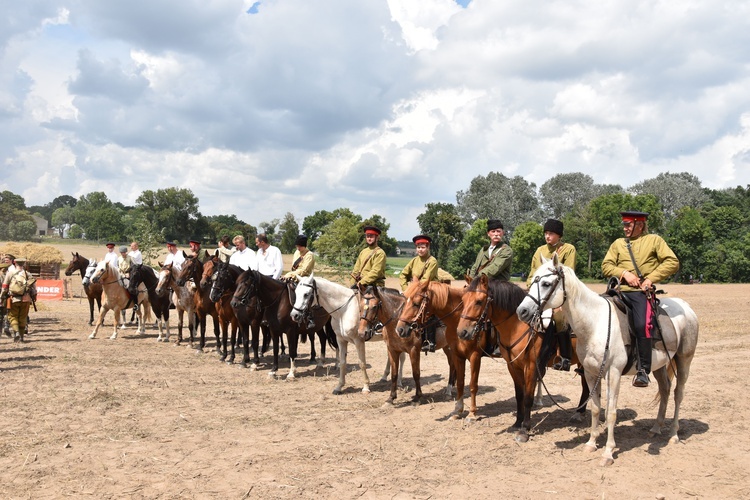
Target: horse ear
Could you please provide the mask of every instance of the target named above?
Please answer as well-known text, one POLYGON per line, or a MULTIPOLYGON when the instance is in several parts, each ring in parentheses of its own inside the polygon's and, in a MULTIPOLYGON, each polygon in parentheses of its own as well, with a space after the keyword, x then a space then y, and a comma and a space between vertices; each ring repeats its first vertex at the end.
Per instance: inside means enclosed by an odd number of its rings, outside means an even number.
POLYGON ((482 274, 480 277, 480 282, 483 286, 487 286, 489 280, 487 275, 486 274, 482 274))
MULTIPOLYGON (((547 264, 545 263, 551 262, 549 261, 553 259, 549 259, 543 256, 539 256, 541 257, 542 265, 547 264)), ((556 257, 556 254, 553 255, 556 257)))
POLYGON ((552 264, 554 267, 558 267, 560 264, 558 256, 559 255, 555 252, 553 255, 552 260, 552 264))
POLYGON ((467 272, 464 276, 465 281, 469 284, 471 284, 473 280, 472 279, 467 272))
POLYGON ((164 266, 163 265, 162 262, 158 261, 157 262, 157 263, 160 268, 164 266))

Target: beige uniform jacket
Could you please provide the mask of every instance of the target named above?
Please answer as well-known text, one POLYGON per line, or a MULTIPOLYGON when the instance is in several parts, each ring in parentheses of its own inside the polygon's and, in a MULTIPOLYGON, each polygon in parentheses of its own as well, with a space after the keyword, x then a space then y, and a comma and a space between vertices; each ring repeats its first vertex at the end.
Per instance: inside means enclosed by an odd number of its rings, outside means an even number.
POLYGON ((354 284, 357 282, 362 285, 366 285, 385 286, 386 256, 385 251, 376 245, 367 247, 361 251, 355 263, 352 273, 352 278, 349 284, 354 284), (361 277, 358 281, 354 279, 354 275, 361 277))
POLYGON ((576 249, 571 243, 562 243, 555 248, 547 244, 540 246, 536 251, 532 259, 530 271, 526 283, 527 288, 531 285, 533 276, 542 263, 542 258, 551 259, 554 253, 557 253, 560 263, 565 266, 575 270, 576 254, 576 249))
MULTIPOLYGON (((679 261, 674 253, 660 236, 653 234, 646 234, 630 241, 632 250, 638 267, 643 276, 655 284, 660 282, 676 273, 679 269, 679 261)), ((639 290, 631 287, 622 279, 622 275, 626 270, 637 274, 629 252, 627 248, 625 238, 619 238, 612 243, 602 262, 602 270, 605 277, 615 277, 621 280, 621 290, 625 292, 639 290)))
POLYGON ((16 269, 6 273, 2 283, 2 293, 11 298, 12 303, 21 302, 32 302, 32 296, 36 297, 36 284, 32 274, 22 269, 16 269), (22 273, 26 273, 26 280, 34 280, 33 284, 23 296, 11 294, 9 291, 10 282, 15 274, 22 273))
POLYGON ((293 269, 289 272, 285 274, 285 278, 300 277, 311 276, 314 270, 315 258, 313 252, 307 250, 303 256, 301 255, 299 250, 295 250, 293 257, 293 269), (294 268, 294 263, 298 264, 296 268, 294 268))
POLYGON ((400 274, 399 277, 402 290, 406 290, 412 280, 418 279, 422 282, 427 281, 438 281, 438 264, 436 258, 430 255, 425 258, 418 256, 409 261, 400 274))

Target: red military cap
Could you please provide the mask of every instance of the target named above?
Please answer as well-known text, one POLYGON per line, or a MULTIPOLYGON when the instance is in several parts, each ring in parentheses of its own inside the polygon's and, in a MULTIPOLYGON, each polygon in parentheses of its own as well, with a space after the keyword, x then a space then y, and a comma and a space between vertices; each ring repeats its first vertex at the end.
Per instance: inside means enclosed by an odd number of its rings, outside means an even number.
POLYGON ((413 238, 414 245, 424 244, 428 244, 427 245, 431 244, 432 240, 430 236, 426 235, 418 235, 413 238))

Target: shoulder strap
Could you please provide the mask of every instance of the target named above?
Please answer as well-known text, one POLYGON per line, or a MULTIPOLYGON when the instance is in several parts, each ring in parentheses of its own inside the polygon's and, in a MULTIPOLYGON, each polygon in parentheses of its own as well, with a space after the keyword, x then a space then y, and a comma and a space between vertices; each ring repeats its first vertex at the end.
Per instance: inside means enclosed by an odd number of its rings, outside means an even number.
POLYGON ((626 247, 628 251, 637 276, 642 282, 644 279, 644 277, 641 272, 636 262, 629 238, 625 238, 626 246, 626 247))
MULTIPOLYGON (((477 271, 477 275, 478 274, 491 263, 498 254, 499 253, 494 253, 490 259, 484 264, 478 267, 477 271)), ((506 245, 504 242, 500 247, 496 247, 495 250, 499 250, 505 247, 506 245)))

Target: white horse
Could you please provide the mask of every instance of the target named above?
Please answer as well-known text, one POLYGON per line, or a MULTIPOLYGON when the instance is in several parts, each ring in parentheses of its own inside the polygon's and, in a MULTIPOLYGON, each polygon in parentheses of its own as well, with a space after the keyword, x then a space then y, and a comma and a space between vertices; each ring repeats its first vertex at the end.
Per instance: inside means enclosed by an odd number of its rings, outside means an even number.
MULTIPOLYGON (((339 383, 333 391, 336 395, 341 394, 345 383, 348 343, 353 343, 357 350, 360 368, 364 376, 365 381, 362 389, 362 393, 370 393, 369 382, 366 366, 365 341, 358 333, 360 315, 359 304, 355 291, 349 288, 322 278, 306 277, 300 277, 296 290, 296 299, 291 315, 294 321, 302 321, 303 313, 316 302, 331 315, 331 323, 337 337, 339 362, 339 383)), ((390 372, 390 362, 388 361, 381 381, 387 380, 390 372)), ((401 363, 398 376, 398 385, 403 386, 402 373, 403 363, 401 363)), ((382 335, 377 335, 372 338, 382 340, 382 335)))
POLYGON ((194 338, 195 326, 195 314, 193 298, 193 287, 196 285, 192 282, 187 282, 185 286, 181 286, 177 285, 177 278, 180 272, 173 268, 172 264, 162 265, 158 275, 158 280, 155 291, 159 295, 163 294, 167 290, 171 288, 172 292, 171 299, 178 313, 178 338, 175 344, 180 346, 183 339, 182 333, 184 314, 187 313, 188 317, 188 327, 190 334, 190 346, 192 347, 194 338))
MULTIPOLYGON (((95 338, 107 312, 111 309, 114 313, 114 330, 110 339, 116 339, 118 323, 121 311, 133 305, 129 293, 121 284, 119 271, 116 266, 110 264, 102 259, 96 266, 90 278, 93 283, 102 282, 104 300, 94 329, 89 338, 95 338)), ((138 301, 140 305, 137 312, 138 323, 137 332, 141 335, 145 335, 145 321, 151 321, 151 308, 145 286, 138 289, 138 301)))
MULTIPOLYGON (((616 308, 611 302, 591 290, 576 277, 573 270, 560 264, 555 254, 552 260, 546 260, 535 273, 528 295, 517 309, 519 318, 529 323, 541 310, 561 307, 577 337, 576 351, 585 371, 585 377, 591 391, 591 422, 590 437, 585 446, 588 451, 596 451, 596 438, 600 435, 599 425, 601 385, 606 384, 607 390, 606 422, 608 435, 601 465, 613 464, 613 451, 615 447, 614 431, 621 376, 635 374, 635 366, 623 374, 629 357, 625 346, 629 339, 627 320, 619 320, 616 308)), ((677 380, 674 396, 675 409, 670 431, 669 443, 679 443, 679 412, 698 338, 698 320, 696 314, 684 300, 673 298, 661 298, 661 307, 667 312, 673 323, 677 336, 677 347, 674 353, 667 353, 662 342, 656 342, 652 354, 653 375, 658 382, 660 401, 656 422, 650 431, 650 435, 661 434, 671 387, 671 369, 676 373, 677 380)))

